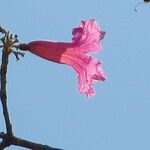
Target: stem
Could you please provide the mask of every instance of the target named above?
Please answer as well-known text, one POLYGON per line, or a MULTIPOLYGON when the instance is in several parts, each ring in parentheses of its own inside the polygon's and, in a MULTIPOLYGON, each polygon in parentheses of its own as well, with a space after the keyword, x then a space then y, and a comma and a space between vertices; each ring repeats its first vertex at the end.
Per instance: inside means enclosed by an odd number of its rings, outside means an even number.
POLYGON ((13 44, 17 42, 18 42, 17 37, 16 35, 14 39, 13 36, 13 35, 8 32, 6 32, 0 25, 0 32, 6 35, 1 39, 3 46, 0 45, 0 48, 3 47, 2 54, 2 61, 0 71, 0 97, 2 105, 3 112, 6 129, 6 133, 2 132, 0 134, 0 139, 2 140, 0 143, 0 150, 4 150, 3 149, 12 145, 28 148, 34 150, 61 150, 61 149, 50 147, 49 146, 36 143, 19 138, 14 136, 13 133, 12 127, 9 115, 7 103, 7 96, 6 87, 7 79, 6 81, 7 70, 9 58, 9 55, 12 51, 15 55, 17 60, 19 60, 19 55, 24 56, 24 54, 19 52, 13 51, 12 50, 13 44))
POLYGON ((29 141, 19 138, 18 138, 14 136, 13 136, 12 140, 12 144, 14 145, 23 147, 35 150, 63 150, 61 149, 50 147, 47 145, 40 144, 29 141))
POLYGON ((9 112, 8 114, 7 99, 6 87, 7 79, 6 81, 7 68, 8 64, 9 54, 6 50, 3 50, 2 53, 2 61, 0 73, 0 81, 1 85, 0 94, 1 100, 3 111, 4 118, 7 132, 7 134, 11 135, 13 134, 12 130, 12 126, 10 121, 9 112))
POLYGON ((12 135, 13 136, 6 135, 8 134, 0 133, 0 135, 3 140, 0 144, 0 150, 1 150, 8 146, 13 145, 22 147, 34 150, 62 150, 62 149, 50 147, 51 146, 36 143, 34 142, 28 141, 12 135), (9 145, 8 142, 8 136, 9 138, 9 145))

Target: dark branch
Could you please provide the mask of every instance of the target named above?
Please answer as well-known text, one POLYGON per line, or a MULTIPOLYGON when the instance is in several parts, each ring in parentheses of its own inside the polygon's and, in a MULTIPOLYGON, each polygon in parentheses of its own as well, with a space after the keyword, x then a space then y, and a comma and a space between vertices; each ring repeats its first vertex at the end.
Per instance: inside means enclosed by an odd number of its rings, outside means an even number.
POLYGON ((6 30, 1 27, 3 26, 0 26, 0 31, 2 34, 6 33, 6 30))
POLYGON ((1 134, 0 132, 0 137, 2 140, 2 142, 0 144, 0 150, 4 150, 3 149, 10 146, 11 144, 11 135, 7 134, 5 134, 2 132, 1 134))
POLYGON ((11 145, 18 146, 34 150, 62 150, 62 149, 50 147, 48 145, 44 145, 29 141, 16 137, 12 135, 13 136, 8 136, 7 134, 1 133, 0 132, 0 136, 3 140, 3 142, 1 142, 0 146, 0 150, 3 148, 7 147, 11 145), (6 143, 8 139, 9 137, 9 143, 6 143))
POLYGON ((7 82, 6 77, 7 71, 8 61, 9 55, 8 51, 4 50, 3 49, 2 56, 2 61, 0 73, 0 78, 1 76, 0 81, 1 85, 0 94, 1 100, 3 111, 3 113, 5 121, 7 133, 11 135, 12 133, 12 126, 11 124, 9 115, 7 105, 7 100, 6 85, 7 82))
POLYGON ((20 138, 14 137, 12 139, 12 144, 14 145, 23 147, 28 148, 34 150, 63 150, 61 149, 50 147, 47 145, 38 144, 33 142, 28 141, 20 138))
POLYGON ((15 56, 17 61, 20 59, 19 56, 24 57, 25 53, 16 51, 12 51, 12 52, 15 56))
MULTIPOLYGON (((25 54, 18 51, 13 51, 13 48, 15 48, 14 44, 18 42, 17 35, 14 36, 5 30, 0 26, 0 32, 5 35, 3 36, 5 37, 1 38, 1 41, 3 45, 0 45, 0 48, 3 48, 2 53, 2 61, 0 71, 0 97, 2 105, 3 112, 6 128, 6 133, 2 132, 0 134, 0 140, 1 138, 0 146, 0 150, 4 150, 3 149, 12 145, 23 147, 34 150, 63 150, 61 149, 50 147, 48 145, 44 145, 36 143, 19 138, 13 135, 12 125, 11 124, 8 110, 7 103, 7 96, 6 87, 7 79, 6 81, 7 70, 9 58, 9 54, 12 53, 14 54, 17 60, 19 60, 19 55, 23 57, 24 55, 25 54)), ((17 50, 17 47, 16 48, 17 50)))

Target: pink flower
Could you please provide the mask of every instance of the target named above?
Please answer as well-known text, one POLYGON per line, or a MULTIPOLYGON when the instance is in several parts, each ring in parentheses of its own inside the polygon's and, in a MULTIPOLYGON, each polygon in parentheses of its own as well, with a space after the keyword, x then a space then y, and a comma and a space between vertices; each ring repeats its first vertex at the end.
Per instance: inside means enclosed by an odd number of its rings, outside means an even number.
POLYGON ((21 44, 19 45, 19 49, 24 50, 28 50, 32 53, 48 60, 59 63, 69 65, 74 68, 78 76, 78 81, 79 91, 82 93, 86 94, 88 97, 94 95, 94 91, 92 87, 91 87, 95 80, 96 81, 104 81, 106 78, 106 76, 103 70, 102 71, 101 63, 96 59, 91 56, 87 55, 87 53, 97 51, 101 48, 100 40, 104 38, 105 32, 101 31, 100 27, 94 19, 93 19, 85 21, 81 21, 80 27, 74 28, 72 33, 73 35, 72 42, 69 43, 63 42, 39 41, 33 41, 27 44, 21 44))

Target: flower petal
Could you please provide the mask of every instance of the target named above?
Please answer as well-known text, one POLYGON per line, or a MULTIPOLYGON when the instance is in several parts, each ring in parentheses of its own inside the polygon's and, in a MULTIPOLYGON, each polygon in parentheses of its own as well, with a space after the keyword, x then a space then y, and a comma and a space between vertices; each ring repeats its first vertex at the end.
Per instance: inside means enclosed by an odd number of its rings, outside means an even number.
POLYGON ((96 21, 93 19, 86 21, 81 21, 81 23, 79 27, 73 29, 72 35, 73 33, 73 37, 72 39, 74 44, 79 47, 80 52, 86 53, 90 51, 97 51, 101 48, 100 41, 100 40, 104 38, 105 32, 100 30, 100 28, 96 21))
POLYGON ((89 56, 82 54, 70 54, 64 53, 61 58, 61 62, 65 64, 67 64, 73 67, 74 68, 78 75, 78 84, 79 90, 80 92, 85 94, 89 97, 93 95, 95 93, 92 87, 91 87, 96 80, 99 81, 104 81, 106 78, 106 76, 101 67, 101 65, 99 61, 95 59, 90 56, 89 56))

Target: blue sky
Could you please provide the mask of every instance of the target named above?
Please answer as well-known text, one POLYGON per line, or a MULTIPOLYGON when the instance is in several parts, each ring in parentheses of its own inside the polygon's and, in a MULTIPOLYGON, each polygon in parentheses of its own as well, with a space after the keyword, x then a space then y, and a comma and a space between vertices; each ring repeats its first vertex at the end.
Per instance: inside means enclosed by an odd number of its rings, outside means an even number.
MULTIPOLYGON (((146 150, 150 149, 150 122, 149 118, 150 110, 150 84, 149 80, 150 74, 150 64, 149 53, 150 46, 149 42, 150 36, 150 23, 149 19, 150 9, 150 4, 138 6, 138 12, 134 12, 134 7, 140 0, 113 1, 99 0, 78 0, 74 1, 66 0, 29 0, 23 1, 17 0, 13 1, 9 0, 1 1, 0 14, 0 24, 12 32, 18 34, 20 42, 27 42, 38 39, 46 39, 60 41, 70 41, 72 37, 71 32, 73 27, 77 26, 81 20, 95 18, 105 32, 106 30, 106 36, 102 42, 103 46, 101 53, 96 54, 103 64, 103 67, 109 78, 104 82, 95 84, 96 95, 89 100, 83 95, 78 92, 77 87, 77 78, 75 72, 69 67, 57 64, 47 61, 27 52, 24 58, 16 62, 14 56, 10 56, 8 76, 8 100, 11 118, 13 125, 14 131, 16 135, 26 139, 56 147, 64 148, 66 150, 146 150)), ((24 150, 23 148, 11 147, 6 150, 24 150)), ((6 129, 0 120, 0 131, 6 129)), ((2 118, 2 111, 0 112, 0 118, 2 118)))

